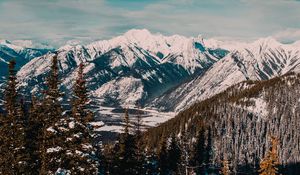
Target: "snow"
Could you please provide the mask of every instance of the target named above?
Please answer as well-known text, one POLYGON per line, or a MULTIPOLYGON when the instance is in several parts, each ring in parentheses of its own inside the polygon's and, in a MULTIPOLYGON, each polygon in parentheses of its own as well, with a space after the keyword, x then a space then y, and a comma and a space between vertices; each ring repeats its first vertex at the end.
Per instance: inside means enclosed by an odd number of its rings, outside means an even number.
POLYGON ((126 77, 115 80, 113 80, 103 85, 92 94, 97 97, 104 97, 106 96, 110 98, 113 96, 117 98, 120 103, 121 104, 125 106, 135 104, 138 100, 142 98, 143 94, 143 88, 144 88, 142 83, 141 80, 131 77, 126 77))
MULTIPOLYGON (((266 101, 262 98, 264 97, 260 97, 256 98, 244 99, 250 102, 254 102, 252 103, 254 104, 246 107, 242 107, 244 108, 250 112, 251 112, 256 115, 260 117, 265 119, 266 118, 267 118, 269 113, 268 112, 267 105, 268 105, 266 101)), ((241 106, 237 106, 237 107, 241 107, 242 108, 241 106)), ((276 110, 275 108, 272 110, 276 110)))
POLYGON ((94 130, 95 131, 99 131, 97 132, 102 131, 117 132, 119 133, 123 132, 123 126, 117 126, 109 125, 105 125, 101 127, 94 130))
POLYGON ((50 127, 46 129, 48 130, 46 131, 56 133, 57 131, 52 127, 50 127))
POLYGON ((73 129, 75 126, 75 122, 73 120, 71 123, 70 121, 68 125, 69 127, 69 128, 73 129))
POLYGON ((57 147, 49 148, 48 148, 46 152, 49 153, 55 152, 59 152, 62 148, 58 146, 57 147))
POLYGON ((104 125, 105 125, 102 121, 99 121, 95 122, 90 122, 91 125, 95 127, 100 127, 104 125))
MULTIPOLYGON (((175 88, 167 94, 155 99, 150 106, 155 108, 158 103, 162 109, 168 109, 167 105, 171 106, 170 110, 178 112, 188 107, 192 104, 198 101, 203 100, 223 91, 232 85, 247 80, 261 80, 271 78, 291 71, 300 72, 300 51, 299 42, 291 44, 282 44, 271 38, 263 38, 253 42, 229 41, 222 41, 214 39, 204 39, 200 36, 196 37, 186 37, 177 35, 169 36, 164 36, 158 33, 152 33, 145 29, 141 30, 134 29, 129 31, 122 35, 108 40, 98 41, 85 45, 77 45, 71 44, 63 46, 58 49, 58 56, 60 72, 60 77, 63 85, 67 90, 66 94, 70 94, 78 69, 77 67, 80 62, 84 62, 86 66, 84 72, 87 76, 88 87, 92 96, 92 100, 97 102, 97 108, 101 105, 127 107, 134 107, 141 101, 152 100, 152 95, 147 89, 150 83, 154 82, 153 87, 159 90, 165 86, 174 83, 174 79, 168 79, 168 70, 160 69, 166 63, 184 68, 183 73, 188 72, 184 80, 192 78, 194 72, 200 75, 175 88), (219 60, 208 52, 208 48, 219 49, 224 49, 230 51, 225 57, 219 60), (151 68, 140 67, 136 68, 137 60, 143 60, 143 66, 148 66, 151 68), (201 45, 202 49, 196 48, 196 43, 201 45), (163 57, 158 57, 156 53, 161 53, 163 57), (130 73, 124 71, 121 67, 129 71, 130 73)), ((30 85, 30 91, 35 93, 40 92, 43 88, 43 82, 47 76, 53 54, 47 54, 43 56, 35 58, 28 63, 19 71, 17 75, 20 82, 20 86, 25 87, 30 85)), ((104 130, 111 126, 113 130, 118 130, 122 115, 105 108, 95 112, 109 116, 109 117, 100 116, 100 121, 96 125, 104 130)), ((151 115, 144 118, 145 123, 150 126, 154 126, 161 122, 172 118, 172 114, 157 114, 154 110, 161 110, 161 108, 150 110, 151 115)), ((12 44, 7 41, 1 41, 7 44, 12 44)), ((163 94, 154 94, 158 96, 163 94)))
POLYGON ((71 171, 69 170, 67 170, 60 168, 59 167, 55 173, 55 175, 71 175, 71 171))

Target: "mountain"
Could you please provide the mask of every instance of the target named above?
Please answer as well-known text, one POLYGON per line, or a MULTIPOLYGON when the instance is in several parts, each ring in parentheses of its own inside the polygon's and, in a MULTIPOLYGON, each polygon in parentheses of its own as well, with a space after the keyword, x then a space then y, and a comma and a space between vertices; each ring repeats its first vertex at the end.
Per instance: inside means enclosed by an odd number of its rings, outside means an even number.
MULTIPOLYGON (((55 51, 58 55, 60 78, 62 85, 61 89, 65 92, 66 97, 71 95, 72 90, 72 86, 77 75, 79 62, 84 62, 85 66, 84 71, 97 119, 102 127, 100 130, 119 131, 122 123, 123 108, 134 108, 137 106, 143 106, 153 99, 161 95, 169 89, 177 86, 186 81, 203 73, 211 66, 226 55, 228 51, 220 49, 215 49, 205 48, 202 37, 190 38, 176 35, 167 37, 159 34, 152 34, 147 30, 131 30, 122 35, 110 40, 99 41, 86 45, 66 45, 61 47, 55 51)), ((23 94, 31 95, 31 93, 40 95, 44 88, 44 83, 49 72, 52 58, 55 53, 49 53, 33 59, 21 68, 18 72, 19 87, 23 94)), ((144 117, 144 122, 146 126, 153 126, 158 123, 164 122, 174 115, 172 112, 162 113, 149 109, 143 109, 144 117)))
POLYGON ((194 103, 208 98, 224 90, 233 85, 246 80, 265 80, 291 72, 299 72, 300 54, 300 46, 299 42, 291 44, 282 44, 271 38, 265 38, 249 43, 233 41, 220 41, 213 39, 204 39, 200 36, 196 37, 186 37, 177 35, 167 36, 151 33, 147 30, 137 30, 133 29, 120 36, 107 40, 98 41, 85 45, 67 45, 32 59, 18 71, 19 88, 24 96, 34 94, 39 96, 45 87, 44 83, 50 70, 51 60, 54 54, 58 54, 61 87, 66 97, 71 95, 73 84, 77 74, 79 63, 83 62, 85 66, 84 71, 92 100, 92 105, 96 113, 96 117, 102 127, 101 131, 106 130, 121 131, 123 108, 131 108, 133 120, 138 107, 142 106, 143 120, 147 126, 154 126, 172 118, 177 113, 187 108, 194 103))
POLYGON ((0 75, 0 82, 4 79, 7 74, 7 65, 9 61, 13 59, 17 62, 16 69, 18 70, 24 65, 32 59, 43 55, 52 50, 53 49, 51 49, 47 47, 41 48, 36 48, 39 47, 43 47, 40 45, 36 45, 31 41, 26 40, 26 41, 19 40, 13 41, 4 40, 0 40, 0 68, 1 66, 0 75))
MULTIPOLYGON (((159 34, 152 34, 146 30, 132 30, 122 35, 110 40, 98 41, 84 46, 80 45, 73 46, 69 45, 64 46, 56 50, 58 56, 62 89, 66 90, 66 95, 70 94, 77 72, 77 68, 80 62, 85 62, 85 74, 87 79, 88 87, 94 100, 99 105, 104 105, 112 107, 128 107, 138 105, 143 105, 148 101, 160 95, 164 92, 205 71, 216 62, 222 58, 228 53, 227 50, 204 48, 202 38, 188 38, 178 35, 166 37, 159 34)), ((33 59, 23 67, 18 73, 18 77, 20 81, 20 88, 26 93, 40 93, 44 87, 44 83, 50 66, 53 53, 50 53, 33 59)))
MULTIPOLYGON (((268 80, 258 81, 244 81, 232 86, 223 92, 205 100, 194 104, 181 112, 174 118, 156 127, 149 129, 145 134, 145 138, 144 142, 149 149, 156 148, 163 139, 176 135, 182 141, 187 139, 188 145, 193 145, 201 129, 205 129, 205 137, 211 139, 212 147, 211 158, 211 162, 220 165, 223 158, 225 157, 229 160, 233 172, 255 172, 261 160, 264 156, 270 145, 270 136, 276 137, 279 141, 279 157, 280 163, 284 168, 288 169, 293 165, 300 162, 300 136, 299 132, 300 120, 300 93, 299 89, 300 83, 300 74, 291 73, 268 80)), ((293 174, 300 171, 295 171, 285 174, 293 174)))
POLYGON ((151 106, 156 107, 162 110, 171 111, 181 111, 194 103, 208 98, 223 91, 234 84, 247 80, 265 80, 291 72, 300 72, 300 48, 298 43, 290 44, 282 44, 270 37, 268 38, 261 39, 251 43, 232 43, 212 42, 208 41, 207 43, 213 47, 219 47, 230 50, 229 54, 221 60, 216 63, 207 71, 201 75, 179 86, 175 89, 168 92, 157 98, 153 101, 151 106))

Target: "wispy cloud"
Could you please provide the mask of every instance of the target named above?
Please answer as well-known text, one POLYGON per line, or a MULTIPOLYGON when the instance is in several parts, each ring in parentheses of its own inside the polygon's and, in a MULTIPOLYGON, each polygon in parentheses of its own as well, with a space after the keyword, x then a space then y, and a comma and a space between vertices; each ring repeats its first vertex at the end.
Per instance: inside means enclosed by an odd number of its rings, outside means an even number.
POLYGON ((274 35, 274 39, 275 38, 280 41, 288 43, 291 42, 298 40, 300 40, 300 29, 289 29, 291 28, 284 30, 279 32, 274 35))
POLYGON ((57 46, 66 43, 68 40, 77 41, 89 42, 93 40, 106 39, 120 34, 132 28, 146 28, 154 32, 160 32, 164 34, 180 34, 189 36, 201 34, 207 37, 232 37, 246 39, 273 35, 282 40, 287 40, 300 39, 293 34, 287 34, 300 29, 300 5, 299 1, 293 0, 267 0, 265 1, 257 0, 176 0, 91 0, 87 1, 83 0, 29 0, 24 1, 14 0, 0 0, 0 38, 11 39, 30 39, 47 42, 57 46))

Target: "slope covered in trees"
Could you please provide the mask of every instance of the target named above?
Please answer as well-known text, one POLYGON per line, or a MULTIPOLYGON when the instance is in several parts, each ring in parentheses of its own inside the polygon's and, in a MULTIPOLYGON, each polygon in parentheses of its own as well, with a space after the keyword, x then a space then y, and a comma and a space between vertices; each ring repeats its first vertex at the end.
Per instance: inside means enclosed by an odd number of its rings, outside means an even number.
POLYGON ((5 112, 0 114, 0 174, 59 174, 63 175, 76 174, 155 174, 186 174, 194 172, 198 174, 276 174, 280 172, 284 174, 294 174, 299 172, 300 152, 299 116, 300 110, 300 75, 292 73, 266 81, 247 81, 233 86, 224 92, 204 101, 197 103, 174 118, 159 126, 142 133, 141 126, 143 126, 140 113, 132 119, 126 108, 123 123, 124 133, 120 134, 116 142, 102 146, 97 135, 90 124, 94 117, 92 112, 89 108, 90 101, 83 73, 84 65, 80 63, 74 85, 72 98, 69 100, 71 109, 65 109, 62 99, 63 93, 60 88, 57 56, 52 57, 51 70, 45 83, 45 90, 40 98, 33 96, 29 99, 24 99, 15 87, 18 81, 15 75, 15 62, 11 60, 5 91, 5 112))
MULTIPOLYGON (((162 138, 168 138, 175 134, 180 138, 185 132, 188 141, 194 145, 196 138, 206 137, 203 142, 208 148, 211 143, 211 150, 207 152, 209 159, 206 163, 222 166, 224 158, 230 161, 230 165, 233 172, 245 171, 252 172, 256 171, 259 167, 260 160, 267 154, 270 143, 268 138, 269 134, 279 139, 278 150, 278 154, 279 162, 283 167, 300 162, 300 135, 299 131, 300 121, 300 75, 291 73, 286 75, 269 80, 256 82, 248 81, 238 84, 215 96, 207 100, 197 103, 180 113, 174 118, 159 126, 148 130, 145 135, 146 148, 153 149, 160 143, 162 138), (205 134, 202 133, 204 128, 205 134)), ((206 149, 201 146, 197 149, 206 149)), ((196 150, 190 146, 190 150, 196 150)), ((205 161, 200 158, 197 160, 205 161)))

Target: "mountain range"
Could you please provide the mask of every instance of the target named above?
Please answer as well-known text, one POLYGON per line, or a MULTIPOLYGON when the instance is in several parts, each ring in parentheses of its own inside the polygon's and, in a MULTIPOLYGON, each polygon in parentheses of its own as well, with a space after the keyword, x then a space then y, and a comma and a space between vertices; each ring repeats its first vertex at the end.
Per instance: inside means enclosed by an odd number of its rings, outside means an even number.
POLYGON ((17 47, 8 41, 0 41, 0 57, 1 77, 5 76, 7 69, 5 69, 8 60, 13 58, 17 60, 19 88, 24 96, 33 94, 40 95, 44 87, 44 83, 50 69, 51 59, 54 55, 58 54, 61 88, 67 96, 71 95, 72 86, 76 77, 78 66, 82 61, 85 65, 84 70, 88 88, 92 99, 98 122, 102 127, 101 131, 118 131, 122 122, 123 108, 129 108, 135 111, 139 106, 143 111, 143 119, 146 126, 154 126, 173 117, 179 112, 198 102, 209 98, 238 83, 248 80, 266 80, 292 72, 300 73, 300 42, 289 44, 283 44, 270 37, 257 40, 253 42, 227 41, 220 41, 213 39, 205 39, 200 36, 196 37, 186 37, 177 35, 171 36, 165 36, 151 33, 147 30, 134 30, 129 31, 122 35, 109 40, 98 41, 85 45, 66 45, 57 49, 17 47))

